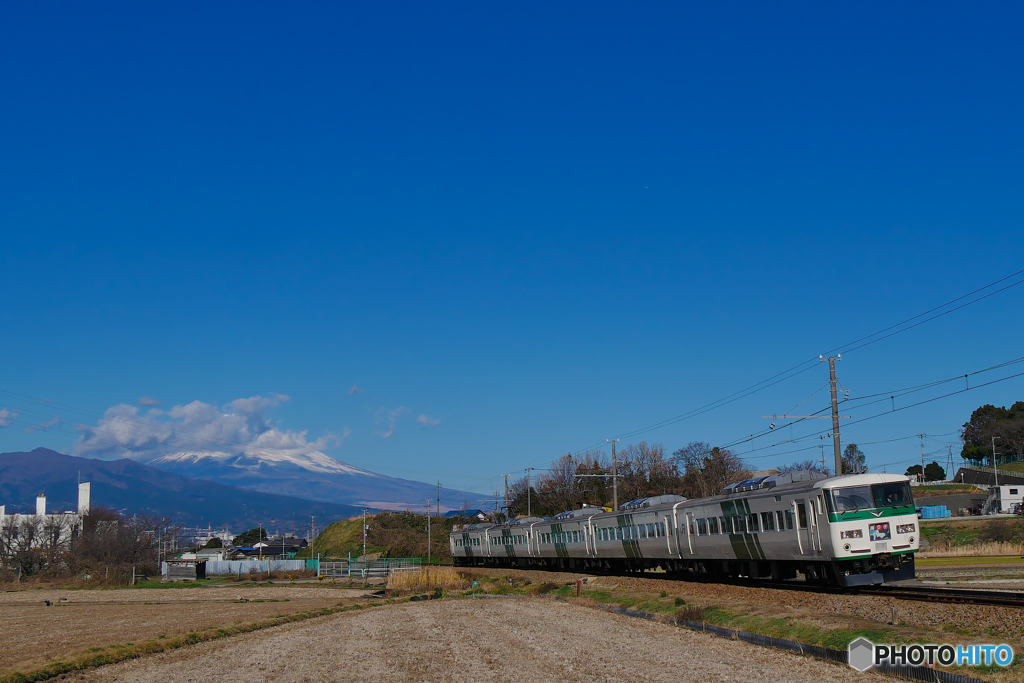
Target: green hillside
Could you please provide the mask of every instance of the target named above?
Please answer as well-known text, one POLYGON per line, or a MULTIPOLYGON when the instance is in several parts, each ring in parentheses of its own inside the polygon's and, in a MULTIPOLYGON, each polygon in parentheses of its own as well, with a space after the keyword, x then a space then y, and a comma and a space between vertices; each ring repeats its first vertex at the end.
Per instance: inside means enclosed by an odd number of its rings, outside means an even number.
MULTIPOLYGON (((404 512, 394 512, 367 516, 366 523, 370 528, 367 534, 366 555, 386 557, 419 557, 427 560, 427 516, 404 512)), ((336 522, 325 528, 317 537, 313 545, 313 555, 320 553, 322 558, 341 559, 348 557, 350 552, 354 558, 362 554, 362 518, 354 518, 336 522)), ((470 523, 477 520, 431 517, 431 558, 433 562, 451 563, 448 541, 449 534, 455 525, 470 523)))

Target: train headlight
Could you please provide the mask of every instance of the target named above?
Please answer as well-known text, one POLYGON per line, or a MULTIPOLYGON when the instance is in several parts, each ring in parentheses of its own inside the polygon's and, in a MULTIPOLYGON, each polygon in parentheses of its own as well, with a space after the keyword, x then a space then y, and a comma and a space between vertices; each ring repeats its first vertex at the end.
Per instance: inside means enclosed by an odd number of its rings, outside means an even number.
POLYGON ((862 538, 864 532, 860 529, 854 529, 850 530, 841 531, 840 536, 842 539, 855 538, 862 538))
POLYGON ((911 533, 915 531, 915 524, 912 523, 908 524, 897 525, 897 533, 903 534, 907 533, 911 533))
POLYGON ((915 540, 913 536, 912 535, 909 539, 909 543, 914 543, 914 539, 915 540))
POLYGON ((849 551, 851 549, 851 545, 848 543, 846 544, 844 544, 843 548, 845 551, 849 551))

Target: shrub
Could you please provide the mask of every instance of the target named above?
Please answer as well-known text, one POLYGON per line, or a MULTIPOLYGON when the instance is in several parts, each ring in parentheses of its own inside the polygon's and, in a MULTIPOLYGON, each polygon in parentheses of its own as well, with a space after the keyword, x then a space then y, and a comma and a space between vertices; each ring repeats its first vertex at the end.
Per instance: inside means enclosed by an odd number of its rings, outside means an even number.
POLYGON ((686 603, 685 599, 684 599, 680 597, 676 597, 674 601, 674 606, 679 607, 685 605, 686 603))
POLYGON ((703 608, 692 606, 687 606, 678 610, 676 616, 677 620, 684 621, 703 622, 705 617, 705 609, 703 608))

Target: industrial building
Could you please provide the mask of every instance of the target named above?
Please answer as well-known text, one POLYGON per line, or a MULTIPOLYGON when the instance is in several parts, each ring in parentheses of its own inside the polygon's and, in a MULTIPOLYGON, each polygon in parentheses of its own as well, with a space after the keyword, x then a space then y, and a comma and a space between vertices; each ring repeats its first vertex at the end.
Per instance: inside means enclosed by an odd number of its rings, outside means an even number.
POLYGON ((46 495, 41 493, 37 496, 35 514, 6 514, 6 505, 0 505, 0 532, 4 542, 12 545, 7 550, 15 552, 30 547, 65 545, 81 535, 84 519, 90 514, 91 498, 91 482, 83 482, 78 484, 78 500, 77 511, 47 511, 46 495))

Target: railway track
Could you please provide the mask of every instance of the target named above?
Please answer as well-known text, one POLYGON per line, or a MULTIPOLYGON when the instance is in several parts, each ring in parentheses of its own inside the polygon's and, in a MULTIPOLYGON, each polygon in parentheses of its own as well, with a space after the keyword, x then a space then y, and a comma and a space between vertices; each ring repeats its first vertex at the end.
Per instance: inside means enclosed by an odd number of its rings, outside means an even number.
POLYGON ((1017 607, 1024 607, 1024 593, 1000 591, 974 590, 892 585, 866 588, 858 590, 857 594, 883 596, 903 600, 960 604, 991 605, 1017 607))

